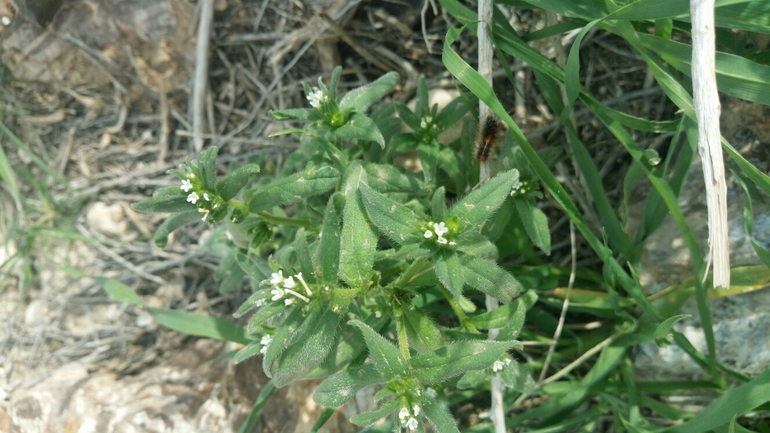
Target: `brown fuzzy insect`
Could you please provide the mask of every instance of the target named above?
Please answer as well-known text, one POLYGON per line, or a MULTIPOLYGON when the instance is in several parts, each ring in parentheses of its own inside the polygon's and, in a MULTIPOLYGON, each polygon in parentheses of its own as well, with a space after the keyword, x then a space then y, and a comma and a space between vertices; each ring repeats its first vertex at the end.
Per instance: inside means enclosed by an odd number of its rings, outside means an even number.
POLYGON ((490 113, 485 118, 479 125, 475 140, 475 149, 474 153, 477 160, 481 163, 486 162, 490 157, 494 156, 495 149, 501 145, 505 134, 505 130, 504 126, 498 117, 490 113))

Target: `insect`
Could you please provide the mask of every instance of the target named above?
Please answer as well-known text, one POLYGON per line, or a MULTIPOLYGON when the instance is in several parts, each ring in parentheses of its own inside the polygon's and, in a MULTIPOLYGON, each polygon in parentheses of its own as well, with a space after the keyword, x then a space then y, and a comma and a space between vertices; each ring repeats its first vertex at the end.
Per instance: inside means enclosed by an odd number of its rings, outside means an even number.
POLYGON ((500 146, 505 134, 504 126, 498 117, 490 113, 480 122, 475 140, 475 149, 474 153, 477 160, 481 163, 485 162, 494 155, 495 149, 500 146))

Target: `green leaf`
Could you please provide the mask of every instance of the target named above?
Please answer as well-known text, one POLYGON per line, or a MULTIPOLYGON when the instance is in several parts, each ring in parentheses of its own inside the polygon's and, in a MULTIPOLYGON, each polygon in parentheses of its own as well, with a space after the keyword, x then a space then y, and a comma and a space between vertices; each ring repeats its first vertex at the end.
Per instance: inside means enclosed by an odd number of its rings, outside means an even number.
POLYGON ((354 397, 355 393, 359 390, 367 386, 385 382, 384 378, 377 370, 373 364, 365 364, 357 366, 352 366, 329 377, 320 384, 316 389, 313 396, 314 401, 319 404, 326 407, 338 407, 354 397))
POLYGON ((550 232, 546 215, 530 200, 525 198, 516 198, 514 201, 521 221, 529 237, 535 246, 542 250, 545 254, 550 255, 550 232))
POLYGON ((426 182, 433 182, 436 171, 436 167, 438 163, 439 153, 438 143, 434 140, 429 143, 420 143, 417 148, 418 156, 422 165, 424 176, 426 182))
POLYGON ((439 159, 439 166, 449 177, 455 184, 454 191, 465 191, 467 184, 462 167, 462 163, 459 158, 457 153, 456 153, 450 148, 445 147, 440 150, 438 157, 439 159))
POLYGON ((365 163, 364 168, 368 175, 368 182, 370 187, 376 191, 381 193, 402 192, 416 193, 421 191, 424 186, 418 178, 410 173, 406 173, 401 169, 392 165, 375 164, 365 163))
POLYGON ((142 305, 144 304, 142 299, 135 291, 125 284, 117 280, 110 278, 98 276, 94 276, 93 279, 100 284, 107 294, 113 299, 117 301, 133 305, 142 305))
POLYGON ((356 320, 352 320, 348 323, 358 327, 361 331, 367 344, 371 358, 375 367, 386 380, 400 376, 405 377, 408 372, 407 364, 397 347, 383 337, 373 329, 361 321, 356 320))
POLYGON ((225 294, 235 290, 240 283, 244 278, 247 274, 239 267, 233 267, 227 277, 220 283, 219 292, 221 294, 225 294))
POLYGON ((259 173, 260 169, 258 165, 254 164, 248 164, 237 169, 229 175, 217 182, 216 192, 226 201, 229 200, 237 195, 240 190, 246 186, 251 175, 259 173))
POLYGON ((431 212, 432 220, 438 222, 444 221, 446 218, 447 211, 445 194, 445 190, 443 186, 435 191, 432 197, 431 202, 431 212))
POLYGON ((521 288, 517 280, 512 276, 493 262, 466 254, 462 254, 459 259, 463 269, 463 277, 467 285, 497 299, 504 304, 509 302, 515 297, 519 295, 521 288))
POLYGON ((348 140, 363 140, 378 143, 383 150, 385 146, 384 138, 376 124, 368 117, 361 113, 355 112, 347 122, 334 131, 335 136, 341 139, 348 140))
POLYGON ((164 196, 162 197, 155 197, 147 199, 132 205, 132 208, 141 212, 165 212, 172 213, 190 211, 197 211, 196 205, 187 201, 187 196, 164 196))
MULTIPOLYGON (((770 81, 770 66, 760 64, 736 55, 722 52, 716 52, 716 77, 719 91, 742 99, 763 104, 770 105, 770 90, 767 85, 770 81)), ((647 49, 661 57, 665 61, 682 73, 689 76, 692 68, 691 60, 692 46, 656 36, 643 33, 637 33, 640 41, 647 49)))
POLYGON ((410 209, 391 199, 375 191, 366 185, 362 183, 359 188, 362 200, 370 220, 388 240, 398 245, 418 243, 421 239, 419 237, 419 224, 421 219, 410 209))
POLYGON ((362 113, 366 111, 371 104, 380 100, 383 96, 389 92, 399 83, 400 77, 396 72, 389 72, 379 78, 371 83, 352 90, 344 95, 339 102, 340 109, 344 112, 348 112, 352 110, 362 113))
POLYGON ((510 170, 499 174, 485 183, 479 188, 464 197, 449 209, 448 216, 457 218, 468 226, 479 227, 501 206, 503 202, 509 195, 514 182, 516 179, 516 171, 510 170))
POLYGON ((537 301, 537 294, 534 290, 529 290, 519 297, 515 299, 510 303, 502 306, 494 310, 487 312, 468 318, 468 323, 480 329, 506 328, 511 327, 514 332, 510 332, 503 339, 498 336, 498 340, 512 340, 518 336, 518 332, 523 324, 526 312, 537 301))
POLYGON ((258 301, 269 298, 264 290, 259 290, 251 295, 239 308, 233 315, 236 318, 240 318, 246 313, 257 307, 258 301))
POLYGON ((274 316, 275 316, 286 311, 286 306, 281 303, 270 305, 271 295, 265 291, 266 292, 262 292, 262 297, 264 297, 266 305, 260 308, 256 312, 249 320, 246 327, 246 331, 250 334, 255 334, 260 333, 260 326, 266 321, 274 316))
POLYGON ((339 269, 340 255, 340 240, 341 232, 340 227, 341 221, 334 205, 334 196, 338 196, 344 198, 341 194, 337 193, 328 201, 319 238, 319 245, 316 251, 316 274, 321 282, 332 284, 336 283, 339 269))
MULTIPOLYGON (((288 315, 281 324, 277 326, 272 336, 272 339, 263 358, 263 370, 267 376, 272 378, 272 372, 271 368, 274 362, 287 348, 297 333, 297 329, 302 325, 306 318, 306 311, 301 308, 291 308, 288 315)), ((310 315, 321 315, 320 311, 310 312, 310 315)), ((262 313, 263 308, 256 314, 262 313)), ((285 312, 286 307, 282 306, 285 312)))
POLYGON ((433 265, 436 275, 439 280, 452 294, 455 300, 459 300, 462 295, 462 290, 464 282, 463 275, 463 268, 460 264, 457 252, 446 249, 441 249, 433 255, 432 260, 433 265))
POLYGON ((253 341, 238 351, 234 357, 233 362, 237 364, 247 359, 259 354, 261 349, 263 345, 258 341, 253 341))
POLYGON ((421 407, 425 417, 430 421, 436 433, 460 433, 456 422, 452 414, 434 399, 423 399, 421 407))
POLYGON ((280 205, 287 205, 299 202, 309 197, 327 192, 335 187, 339 179, 339 172, 333 168, 328 166, 312 167, 302 172, 282 178, 270 184, 252 196, 249 202, 249 211, 256 213, 280 205))
POLYGON ((429 353, 418 354, 409 360, 409 364, 414 370, 414 374, 421 382, 431 384, 439 383, 469 371, 483 369, 488 367, 510 348, 514 346, 517 342, 509 341, 505 342, 484 340, 472 340, 468 341, 456 341, 429 353))
POLYGON ((400 408, 401 403, 397 398, 384 404, 375 411, 358 414, 350 418, 351 423, 361 426, 368 426, 373 424, 380 419, 386 417, 400 408))
POLYGON ((218 150, 216 146, 211 146, 199 154, 198 159, 198 166, 205 188, 212 191, 216 190, 216 168, 217 154, 218 150))
POLYGON ((527 368, 521 365, 511 358, 507 358, 506 361, 510 361, 510 363, 506 363, 502 371, 499 372, 501 378, 504 384, 515 391, 522 393, 531 393, 535 391, 536 385, 527 368))
POLYGON ((321 145, 321 146, 332 161, 335 167, 343 174, 347 168, 348 164, 347 157, 332 143, 324 137, 319 135, 313 139, 321 145))
POLYGON ((321 364, 334 346, 334 342, 338 324, 342 316, 347 310, 349 298, 339 298, 328 304, 311 313, 296 332, 289 346, 273 364, 274 375, 273 379, 277 387, 282 387, 293 381, 301 378, 321 364))
MULTIPOLYGON (((420 126, 421 118, 410 109, 404 104, 399 102, 395 102, 395 107, 400 119, 408 126, 414 131, 417 132, 421 130, 420 126)), ((410 137, 414 137, 415 134, 407 133, 410 137)))
POLYGON ((654 340, 656 344, 660 347, 666 347, 670 345, 674 337, 671 331, 674 324, 679 321, 692 316, 685 314, 677 315, 670 317, 659 324, 656 328, 654 335, 654 340))
POLYGON ((269 278, 272 273, 272 270, 267 262, 262 258, 254 256, 247 256, 241 253, 236 253, 236 260, 241 269, 251 278, 257 282, 260 282, 269 278))
POLYGON ((323 410, 323 411, 309 433, 317 433, 334 414, 335 410, 331 408, 327 408, 323 410))
POLYGON ((483 382, 489 379, 489 376, 487 370, 483 369, 477 370, 472 370, 465 373, 458 381, 456 385, 458 389, 467 389, 474 388, 478 386, 483 382))
POLYGON ((665 433, 699 433, 708 431, 728 423, 734 415, 741 416, 770 401, 770 369, 767 369, 760 375, 741 386, 726 391, 718 398, 692 419, 684 423, 666 429, 665 433))
POLYGON ((153 316, 159 323, 168 328, 187 334, 202 337, 234 342, 243 344, 247 344, 251 341, 246 336, 244 330, 235 324, 231 322, 206 315, 166 309, 149 307, 148 309, 153 316))
POLYGON ((196 210, 184 212, 175 213, 168 217, 157 229, 154 237, 154 241, 157 247, 163 248, 167 245, 169 234, 175 230, 185 225, 200 221, 202 214, 196 210))
POLYGON ((307 242, 307 233, 304 228, 300 228, 295 235, 295 252, 300 272, 302 272, 305 281, 309 283, 314 283, 316 279, 308 245, 307 242))
POLYGON ((410 346, 419 352, 426 352, 438 349, 444 343, 442 335, 440 330, 432 318, 418 309, 412 310, 403 310, 403 320, 407 334, 410 346))
POLYGON ((280 121, 291 120, 295 120, 316 121, 320 120, 317 110, 313 109, 286 109, 284 110, 269 111, 269 115, 274 119, 280 121))
POLYGON ((247 418, 238 430, 238 433, 247 433, 251 432, 253 428, 265 407, 270 397, 276 389, 271 379, 264 385, 247 418))
POLYGON ((339 277, 350 286, 356 288, 367 288, 373 271, 374 258, 377 241, 377 237, 366 219, 359 188, 367 183, 367 176, 359 162, 355 160, 347 171, 342 190, 345 197, 345 203, 343 211, 343 225, 341 235, 340 248, 339 277))

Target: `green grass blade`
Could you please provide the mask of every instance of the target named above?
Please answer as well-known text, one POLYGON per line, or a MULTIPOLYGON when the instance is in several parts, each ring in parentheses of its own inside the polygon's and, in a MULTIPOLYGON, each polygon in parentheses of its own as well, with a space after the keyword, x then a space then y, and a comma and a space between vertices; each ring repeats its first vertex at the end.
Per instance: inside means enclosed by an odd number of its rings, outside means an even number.
POLYGON ((240 433, 247 433, 251 432, 257 420, 266 406, 269 399, 276 390, 276 388, 271 379, 263 387, 248 416, 237 432, 240 433))

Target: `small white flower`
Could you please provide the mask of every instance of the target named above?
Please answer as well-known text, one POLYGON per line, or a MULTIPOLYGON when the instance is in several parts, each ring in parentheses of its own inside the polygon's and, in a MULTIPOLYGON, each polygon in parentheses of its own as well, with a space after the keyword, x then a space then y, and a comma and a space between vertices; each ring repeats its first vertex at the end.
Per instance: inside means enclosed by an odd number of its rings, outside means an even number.
POLYGON ((506 358, 505 361, 505 365, 510 365, 512 361, 510 358, 506 358))
POLYGON ((381 318, 382 316, 382 312, 378 310, 376 312, 375 310, 375 314, 374 312, 376 318, 381 318))
POLYGON ((296 287, 296 282, 292 279, 294 278, 290 276, 284 280, 284 288, 287 289, 292 289, 296 287))
POLYGON ((198 201, 199 197, 197 193, 195 192, 193 192, 189 194, 187 198, 187 201, 192 203, 194 204, 198 201))
POLYGON ((425 130, 432 121, 433 120, 431 116, 426 116, 421 119, 420 127, 425 130))
POLYGON ((417 420, 413 417, 411 418, 410 418, 406 424, 406 427, 413 431, 417 429, 419 425, 417 420))
POLYGON ((182 184, 180 188, 181 189, 185 192, 189 192, 190 189, 192 189, 192 185, 190 180, 186 179, 184 179, 183 181, 182 179, 182 184))
POLYGON ((271 335, 267 334, 269 335, 265 335, 261 338, 260 343, 264 346, 260 349, 260 353, 265 354, 267 351, 268 347, 272 340, 272 339, 271 335))
POLYGON ((418 389, 417 388, 416 393, 417 396, 421 396, 421 391, 422 390, 418 389))
POLYGON ((294 298, 289 298, 284 301, 285 305, 288 306, 294 303, 294 298))
POLYGON ((424 233, 424 237, 427 238, 431 238, 433 234, 433 232, 429 230, 428 230, 424 233))
POLYGON ((512 185, 512 190, 510 194, 512 196, 523 186, 522 182, 520 180, 520 174, 518 170, 514 169, 515 171, 513 175, 514 181, 512 185))
POLYGON ((406 407, 402 407, 402 408, 399 412, 398 416, 401 421, 404 422, 405 419, 410 415, 408 410, 406 407))
POLYGON ((210 199, 207 193, 204 193, 203 196, 204 200, 209 201, 210 201, 210 199))
POLYGON ((434 224, 434 230, 436 234, 440 237, 441 237, 449 231, 450 230, 446 227, 444 222, 443 221, 437 224, 434 224))
POLYGON ((320 107, 320 103, 325 100, 325 96, 322 90, 316 87, 314 87, 310 94, 306 97, 312 107, 316 109, 320 107))
POLYGON ((419 406, 416 404, 414 404, 413 407, 413 413, 416 417, 417 416, 419 415, 421 411, 419 406))
POLYGON ((258 307, 262 307, 264 304, 265 300, 264 298, 260 298, 255 302, 255 306, 258 307))
POLYGON ((9 17, 5 16, 3 16, 2 19, 2 23, 4 26, 8 26, 11 24, 11 20, 9 17))
POLYGON ((452 246, 456 245, 456 242, 455 241, 451 241, 450 240, 449 245, 452 246))
POLYGON ((504 367, 504 363, 498 360, 493 363, 493 372, 495 372, 502 371, 504 367))
POLYGON ((428 387, 426 390, 426 394, 431 398, 435 398, 437 394, 436 390, 431 387, 428 387))
POLYGON ((447 244, 448 242, 446 238, 439 236, 437 242, 440 244, 447 244))
POLYGON ((278 271, 277 273, 272 273, 270 283, 273 285, 277 285, 283 281, 282 271, 278 271))
POLYGON ((280 299, 284 296, 284 292, 283 289, 277 287, 270 291, 273 296, 271 299, 272 301, 276 301, 280 299))

